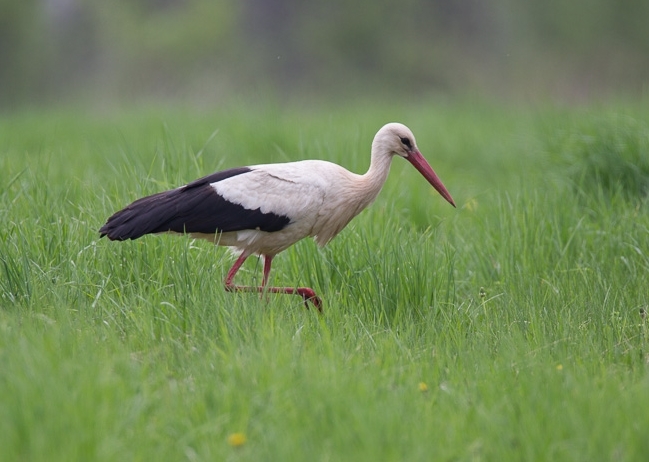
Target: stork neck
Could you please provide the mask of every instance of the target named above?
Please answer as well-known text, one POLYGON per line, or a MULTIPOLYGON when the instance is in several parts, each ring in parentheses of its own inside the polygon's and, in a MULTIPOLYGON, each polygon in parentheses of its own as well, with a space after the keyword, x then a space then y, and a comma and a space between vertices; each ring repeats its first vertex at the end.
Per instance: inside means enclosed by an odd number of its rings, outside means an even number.
POLYGON ((362 176, 368 193, 372 195, 372 198, 376 197, 380 191, 388 176, 391 164, 392 156, 384 153, 377 153, 373 152, 371 158, 370 166, 367 172, 362 176))

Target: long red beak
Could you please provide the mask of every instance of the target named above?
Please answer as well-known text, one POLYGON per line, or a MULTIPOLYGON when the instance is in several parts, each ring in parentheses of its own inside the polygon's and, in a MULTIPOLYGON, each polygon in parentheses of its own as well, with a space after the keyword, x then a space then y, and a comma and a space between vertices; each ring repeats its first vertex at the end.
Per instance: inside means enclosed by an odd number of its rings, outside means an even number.
POLYGON ((454 207, 456 206, 450 194, 440 179, 426 160, 418 150, 410 153, 406 158, 426 179, 439 193, 443 197, 454 207))

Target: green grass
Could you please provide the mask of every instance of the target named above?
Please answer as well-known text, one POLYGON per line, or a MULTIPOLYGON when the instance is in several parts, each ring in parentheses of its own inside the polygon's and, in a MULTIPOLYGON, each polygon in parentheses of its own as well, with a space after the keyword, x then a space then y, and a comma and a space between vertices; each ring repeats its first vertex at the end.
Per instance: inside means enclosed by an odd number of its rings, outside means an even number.
MULTIPOLYGON (((183 109, 88 115, 69 111, 4 115, 0 126, 0 460, 207 460, 643 460, 649 452, 649 325, 644 316, 649 304, 649 212, 645 190, 625 188, 629 176, 607 176, 607 187, 597 187, 598 163, 615 144, 616 123, 626 119, 624 159, 647 159, 647 110, 626 106, 581 110, 518 110, 485 106, 424 104, 399 107, 356 107, 338 111, 242 107, 200 112, 183 109), (371 138, 382 123, 397 120, 412 127, 419 145, 458 203, 457 210, 447 205, 407 163, 395 159, 389 180, 377 201, 327 247, 319 250, 311 240, 301 242, 275 259, 273 282, 312 286, 325 302, 324 315, 305 310, 298 297, 224 293, 221 282, 233 260, 225 250, 188 239, 157 235, 122 244, 98 239, 97 230, 111 213, 140 196, 179 185, 217 169, 253 163, 325 157, 360 173, 367 167, 371 138), (227 436, 241 431, 247 439, 241 447, 230 447, 227 436)), ((262 265, 251 258, 237 277, 240 283, 259 282, 262 265)))

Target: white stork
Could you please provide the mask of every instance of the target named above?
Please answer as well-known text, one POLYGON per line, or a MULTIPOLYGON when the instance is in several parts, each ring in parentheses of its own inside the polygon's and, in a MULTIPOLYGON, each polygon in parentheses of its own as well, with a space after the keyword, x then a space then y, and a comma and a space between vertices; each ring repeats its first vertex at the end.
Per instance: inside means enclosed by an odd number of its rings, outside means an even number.
POLYGON ((182 187, 141 198, 110 217, 99 232, 111 240, 136 239, 146 234, 159 233, 179 233, 208 240, 218 245, 232 247, 240 254, 224 280, 226 291, 264 292, 300 295, 307 306, 309 301, 322 311, 322 301, 310 287, 279 287, 267 286, 272 260, 277 254, 305 237, 313 237, 320 246, 325 245, 377 197, 387 177, 392 158, 398 156, 407 159, 449 203, 455 207, 452 197, 420 152, 410 129, 400 123, 389 123, 379 130, 373 140, 369 170, 363 175, 353 173, 334 163, 318 160, 259 165, 224 170, 194 181, 182 187), (253 253, 264 257, 262 286, 243 286, 234 284, 233 279, 244 261, 253 253))

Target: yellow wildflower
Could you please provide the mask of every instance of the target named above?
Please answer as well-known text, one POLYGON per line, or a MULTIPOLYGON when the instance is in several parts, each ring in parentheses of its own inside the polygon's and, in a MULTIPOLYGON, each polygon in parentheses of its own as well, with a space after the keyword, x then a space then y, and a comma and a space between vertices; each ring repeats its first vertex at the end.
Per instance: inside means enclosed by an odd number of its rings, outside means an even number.
POLYGON ((233 447, 239 447, 246 443, 246 438, 245 434, 238 432, 237 433, 233 433, 228 436, 228 443, 233 447))

